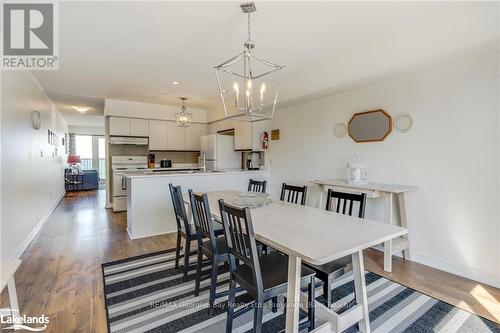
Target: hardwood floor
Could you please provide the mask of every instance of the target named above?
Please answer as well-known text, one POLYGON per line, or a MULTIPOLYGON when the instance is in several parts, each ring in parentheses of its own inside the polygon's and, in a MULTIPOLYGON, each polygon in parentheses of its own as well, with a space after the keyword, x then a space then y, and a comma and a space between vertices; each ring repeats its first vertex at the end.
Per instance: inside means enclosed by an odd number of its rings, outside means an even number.
MULTIPOLYGON (((104 308, 101 263, 175 247, 175 239, 170 236, 159 236, 136 240, 130 240, 126 230, 126 213, 115 213, 105 209, 105 191, 91 191, 72 196, 66 196, 22 257, 23 262, 15 276, 19 302, 22 314, 49 316, 50 322, 45 332, 107 332, 106 317, 104 308)), ((6 292, 2 292, 2 307, 8 304, 6 292)))
MULTIPOLYGON (((136 240, 130 240, 126 231, 126 213, 117 213, 104 209, 105 201, 105 191, 90 191, 65 197, 24 254, 22 264, 15 276, 21 312, 28 315, 47 315, 51 319, 46 332, 107 332, 105 309, 104 308, 101 263, 175 247, 175 238, 171 235, 165 235, 136 240)), ((383 254, 375 250, 368 250, 365 254, 365 264, 367 269, 390 279, 494 321, 500 322, 500 290, 418 264, 398 259, 394 261, 394 272, 389 274, 383 271, 383 254)), ((5 290, 1 295, 0 303, 2 307, 9 305, 5 290)))
POLYGON ((500 289, 489 286, 414 262, 409 262, 397 257, 393 257, 393 272, 388 273, 383 270, 383 253, 373 249, 364 250, 365 265, 365 269, 385 277, 391 280, 443 301, 491 320, 500 324, 500 289))

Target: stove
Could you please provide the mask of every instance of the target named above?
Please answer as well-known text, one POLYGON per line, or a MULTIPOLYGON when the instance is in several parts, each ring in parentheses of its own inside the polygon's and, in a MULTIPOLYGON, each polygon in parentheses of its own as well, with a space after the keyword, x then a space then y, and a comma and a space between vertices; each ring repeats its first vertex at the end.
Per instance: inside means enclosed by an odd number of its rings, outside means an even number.
POLYGON ((126 177, 123 175, 130 174, 143 174, 152 173, 152 170, 148 169, 147 164, 147 156, 111 156, 111 162, 112 174, 113 210, 115 212, 123 211, 127 210, 127 198, 126 177))

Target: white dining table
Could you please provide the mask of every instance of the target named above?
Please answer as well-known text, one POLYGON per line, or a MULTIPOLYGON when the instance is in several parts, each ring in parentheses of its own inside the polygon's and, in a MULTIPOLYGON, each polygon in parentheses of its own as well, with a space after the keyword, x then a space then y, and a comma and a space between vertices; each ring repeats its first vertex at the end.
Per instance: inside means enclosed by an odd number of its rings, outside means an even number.
MULTIPOLYGON (((352 255, 352 265, 355 289, 356 305, 341 314, 338 314, 316 301, 316 317, 325 322, 313 332, 340 332, 358 322, 360 331, 368 333, 370 329, 362 250, 406 234, 408 230, 398 226, 382 224, 370 220, 347 216, 316 208, 292 204, 275 200, 269 205, 251 209, 251 215, 256 239, 288 255, 288 285, 287 296, 286 333, 297 333, 299 328, 299 309, 301 301, 300 280, 301 261, 322 265, 348 255, 352 255)), ((223 199, 227 203, 231 204, 240 194, 237 190, 207 192, 212 215, 216 220, 220 221, 219 199, 223 199)), ((184 196, 185 203, 190 204, 187 192, 184 196)))

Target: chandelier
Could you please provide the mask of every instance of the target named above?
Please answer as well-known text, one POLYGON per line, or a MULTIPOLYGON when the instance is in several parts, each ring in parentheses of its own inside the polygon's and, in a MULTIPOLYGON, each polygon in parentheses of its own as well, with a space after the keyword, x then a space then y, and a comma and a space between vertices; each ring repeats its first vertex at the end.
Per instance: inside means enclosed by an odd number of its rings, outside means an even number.
POLYGON ((280 71, 286 67, 278 65, 256 56, 253 51, 255 44, 251 39, 251 13, 255 12, 256 8, 254 2, 246 3, 240 5, 242 11, 248 15, 248 39, 244 44, 244 48, 243 52, 219 65, 214 67, 218 85, 219 93, 224 109, 226 119, 231 119, 247 121, 255 121, 268 119, 272 119, 277 101, 280 82, 279 77, 280 71))
POLYGON ((192 117, 192 113, 186 112, 185 101, 188 99, 184 97, 181 97, 182 103, 181 111, 175 114, 176 116, 177 125, 180 127, 188 127, 191 125, 192 117))

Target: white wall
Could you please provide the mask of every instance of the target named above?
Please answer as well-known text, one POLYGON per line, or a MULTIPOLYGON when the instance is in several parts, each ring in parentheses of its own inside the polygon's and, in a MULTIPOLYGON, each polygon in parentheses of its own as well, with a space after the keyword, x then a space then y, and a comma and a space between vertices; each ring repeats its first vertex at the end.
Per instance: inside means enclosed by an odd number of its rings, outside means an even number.
MULTIPOLYGON (((278 110, 270 127, 280 129, 281 141, 270 141, 272 178, 271 189, 276 196, 283 181, 300 183, 319 178, 345 178, 345 163, 359 150, 369 166, 369 177, 371 181, 419 186, 418 190, 407 196, 408 223, 413 252, 416 261, 493 285, 500 287, 500 216, 498 208, 499 198, 499 45, 497 41, 423 67, 399 77, 316 100, 278 110), (381 108, 394 116, 399 113, 409 113, 414 119, 414 127, 406 134, 394 132, 383 142, 358 144, 348 137, 337 139, 333 134, 334 123, 347 123, 352 113, 381 108)), ((381 202, 371 201, 368 208, 367 217, 381 219, 381 202)), ((314 199, 314 189, 311 185, 311 194, 314 199)))
POLYGON ((1 146, 2 150, 1 159, 1 215, 0 226, 1 250, 0 259, 13 258, 19 256, 32 239, 61 197, 64 193, 64 182, 63 171, 65 164, 64 146, 58 146, 59 156, 53 156, 54 147, 47 143, 47 129, 56 132, 62 139, 67 129, 66 123, 42 90, 29 71, 3 71, 1 75, 1 146), (31 113, 34 109, 41 113, 42 125, 38 131, 33 129, 31 123, 31 113))
MULTIPOLYGON (((180 112, 181 108, 176 106, 163 105, 140 102, 129 101, 105 98, 105 103, 104 112, 105 116, 114 116, 151 119, 168 120, 176 121, 175 113, 180 112)), ((207 111, 203 109, 198 109, 187 107, 186 106, 187 111, 193 114, 192 121, 194 122, 207 123, 207 111)))
POLYGON ((69 132, 72 133, 84 135, 99 135, 103 136, 105 135, 104 126, 104 117, 103 119, 103 125, 102 127, 84 126, 69 126, 68 129, 69 132))
POLYGON ((218 99, 212 103, 211 104, 208 108, 207 115, 207 121, 211 123, 219 121, 225 118, 225 114, 222 102, 218 99))

